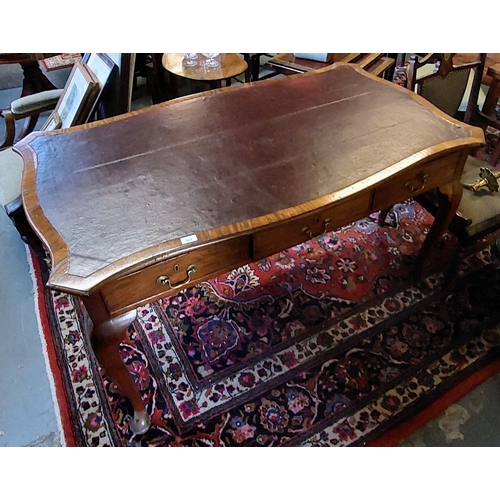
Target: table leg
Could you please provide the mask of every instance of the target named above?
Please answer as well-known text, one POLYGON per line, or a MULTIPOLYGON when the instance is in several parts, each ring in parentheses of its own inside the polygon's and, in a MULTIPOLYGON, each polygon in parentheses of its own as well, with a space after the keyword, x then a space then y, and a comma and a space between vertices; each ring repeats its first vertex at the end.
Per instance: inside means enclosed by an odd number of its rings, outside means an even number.
POLYGON ((213 80, 205 82, 208 83, 210 89, 213 90, 217 89, 222 88, 222 81, 220 80, 213 80))
POLYGON ((37 61, 29 61, 20 63, 23 70, 23 76, 24 76, 21 96, 29 95, 43 91, 57 89, 43 73, 37 61))
POLYGON ((93 327, 90 336, 91 344, 97 360, 106 373, 121 389, 129 399, 134 409, 134 416, 131 422, 130 427, 134 434, 144 434, 150 427, 151 421, 139 392, 131 375, 121 358, 119 352, 120 343, 124 340, 126 332, 129 326, 135 319, 137 314, 135 309, 117 317, 111 319, 99 294, 95 294, 84 299, 84 303, 93 323, 93 327))
POLYGON ((485 99, 482 109, 482 111, 485 115, 493 117, 496 105, 500 96, 500 79, 494 77, 491 83, 487 93, 485 99))
POLYGON ((423 244, 417 259, 413 273, 414 280, 417 281, 421 279, 424 265, 430 257, 438 240, 449 226, 456 213, 462 196, 463 188, 460 178, 448 184, 438 188, 438 209, 434 221, 426 238, 423 244))
MULTIPOLYGON (((498 129, 498 125, 492 125, 499 122, 495 114, 497 104, 500 97, 500 76, 497 71, 493 73, 493 79, 491 83, 484 102, 481 114, 486 116, 490 121, 492 126, 498 129)), ((494 168, 500 158, 500 140, 489 156, 488 161, 494 168)), ((487 122, 481 125, 485 132, 489 123, 487 122)), ((488 74, 490 74, 489 70, 488 74)))

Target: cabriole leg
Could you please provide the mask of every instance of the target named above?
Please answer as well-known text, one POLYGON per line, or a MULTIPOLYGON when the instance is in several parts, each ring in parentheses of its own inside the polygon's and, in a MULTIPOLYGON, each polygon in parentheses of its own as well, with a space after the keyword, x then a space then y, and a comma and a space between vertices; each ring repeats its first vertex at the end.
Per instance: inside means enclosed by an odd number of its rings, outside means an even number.
POLYGON ((99 294, 95 294, 83 300, 93 323, 90 339, 92 347, 98 362, 108 375, 121 389, 129 399, 134 409, 134 416, 130 426, 131 430, 138 435, 144 434, 150 428, 151 420, 131 375, 121 358, 119 352, 120 343, 124 340, 128 327, 135 319, 137 314, 135 309, 117 317, 110 318, 99 294))
POLYGON ((424 265, 427 260, 431 258, 433 251, 438 240, 449 226, 458 208, 462 195, 463 188, 460 179, 440 187, 438 190, 438 197, 439 207, 433 223, 427 236, 423 244, 417 259, 413 273, 413 277, 415 281, 420 281, 424 265))

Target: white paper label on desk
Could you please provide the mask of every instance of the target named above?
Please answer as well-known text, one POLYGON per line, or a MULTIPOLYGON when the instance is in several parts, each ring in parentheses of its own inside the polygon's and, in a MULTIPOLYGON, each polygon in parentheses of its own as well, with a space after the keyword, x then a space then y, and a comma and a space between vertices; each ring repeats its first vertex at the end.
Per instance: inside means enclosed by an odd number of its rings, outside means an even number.
POLYGON ((197 236, 195 235, 189 235, 191 236, 182 237, 180 240, 181 244, 185 244, 197 241, 197 236))

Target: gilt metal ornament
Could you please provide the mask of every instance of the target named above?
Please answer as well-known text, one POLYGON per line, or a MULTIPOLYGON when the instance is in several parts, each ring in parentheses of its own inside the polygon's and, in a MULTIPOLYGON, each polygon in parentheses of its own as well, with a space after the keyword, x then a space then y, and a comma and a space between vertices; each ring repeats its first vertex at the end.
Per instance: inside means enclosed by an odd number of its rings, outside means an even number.
POLYGON ((477 192, 483 187, 487 187, 491 193, 499 191, 499 184, 497 179, 500 178, 500 172, 492 172, 489 168, 485 167, 479 167, 479 179, 472 183, 462 183, 465 188, 473 191, 477 192))

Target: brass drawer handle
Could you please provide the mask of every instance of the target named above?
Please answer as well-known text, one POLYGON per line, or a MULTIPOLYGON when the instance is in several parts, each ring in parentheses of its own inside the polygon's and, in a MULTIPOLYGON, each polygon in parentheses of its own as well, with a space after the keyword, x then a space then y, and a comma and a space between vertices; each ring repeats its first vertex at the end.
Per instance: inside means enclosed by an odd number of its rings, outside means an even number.
POLYGON ((405 187, 409 189, 413 192, 419 191, 423 189, 424 189, 427 180, 428 180, 430 176, 429 172, 421 175, 421 182, 420 186, 414 186, 412 182, 413 181, 408 181, 405 183, 405 187))
MULTIPOLYGON (((325 218, 323 222, 324 226, 323 231, 322 233, 319 233, 315 236, 318 236, 327 232, 329 224, 330 224, 331 220, 331 218, 327 217, 329 218, 325 218)), ((315 237, 313 233, 312 229, 308 228, 309 227, 304 227, 302 230, 303 233, 307 234, 308 237, 311 238, 315 237)), ((314 221, 317 222, 317 220, 314 221)))
POLYGON ((158 285, 162 286, 167 285, 172 289, 177 289, 182 288, 186 285, 191 281, 191 275, 197 271, 196 265, 192 264, 186 268, 187 278, 183 281, 174 285, 170 283, 169 277, 163 275, 158 277, 156 281, 158 285))
POLYGON ((302 230, 302 232, 306 234, 309 238, 313 238, 313 235, 312 230, 307 227, 304 227, 302 230))

